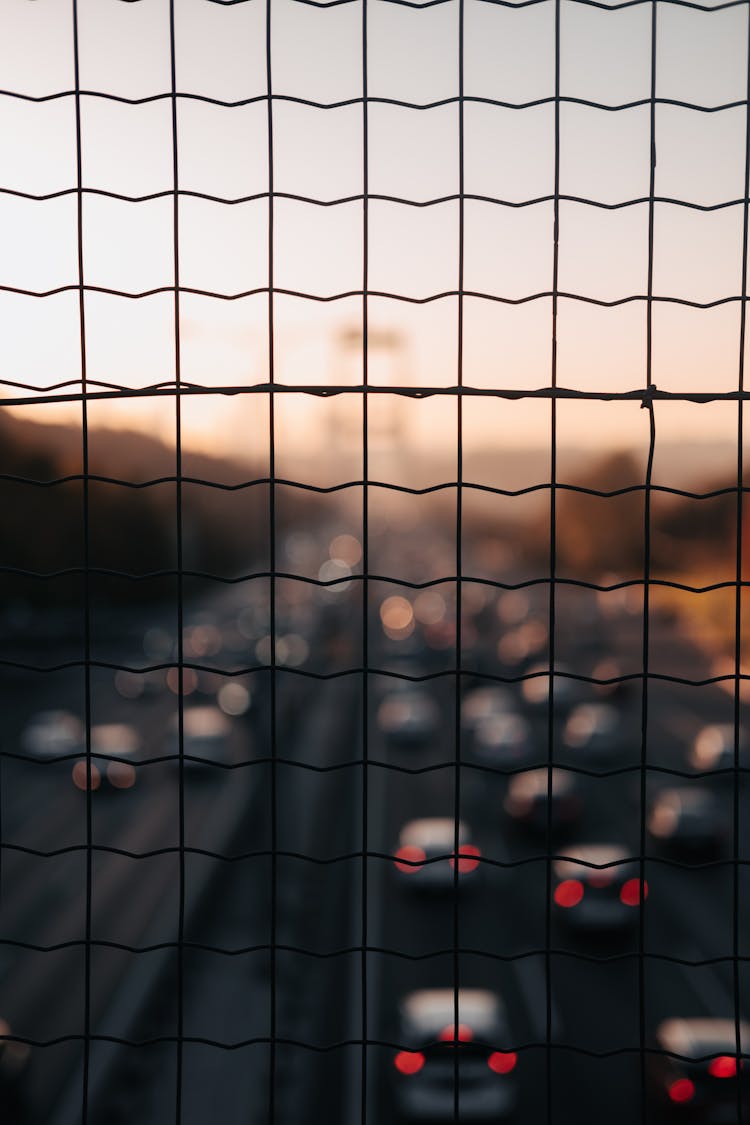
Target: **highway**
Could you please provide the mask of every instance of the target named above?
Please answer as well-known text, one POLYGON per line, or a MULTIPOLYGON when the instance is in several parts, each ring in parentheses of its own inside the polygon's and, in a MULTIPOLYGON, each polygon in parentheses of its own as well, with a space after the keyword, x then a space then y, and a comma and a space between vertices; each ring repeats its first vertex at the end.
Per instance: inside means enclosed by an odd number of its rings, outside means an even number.
MULTIPOLYGON (((733 975, 728 961, 697 967, 658 960, 660 953, 693 963, 732 956, 732 877, 729 865, 686 868, 649 858, 644 867, 650 893, 644 909, 644 960, 640 962, 638 926, 628 936, 595 943, 570 932, 553 917, 550 934, 552 954, 546 957, 547 839, 516 826, 502 809, 508 780, 473 768, 470 757, 456 769, 455 692, 430 687, 443 710, 439 742, 418 751, 393 748, 381 739, 376 756, 411 773, 386 770, 376 791, 382 815, 371 812, 371 850, 393 852, 401 825, 416 817, 454 815, 458 780, 460 815, 469 825, 486 861, 479 880, 440 901, 427 901, 388 865, 372 882, 379 895, 370 912, 369 944, 411 955, 371 957, 371 1019, 375 1037, 392 1043, 397 1035, 396 1012, 399 999, 414 988, 453 985, 495 989, 507 1003, 514 1040, 507 1048, 518 1049, 521 1119, 535 1121, 576 1122, 663 1120, 655 1106, 641 1099, 640 1044, 649 1045, 658 1022, 672 1016, 734 1016, 733 975), (549 988, 552 1051, 546 1051, 549 988), (460 957, 451 955, 457 932, 460 957), (442 762, 446 767, 418 773, 442 762)), ((632 744, 621 760, 631 771, 583 779, 584 812, 579 825, 553 840, 552 851, 565 853, 565 842, 622 843, 633 856, 640 853, 640 688, 618 705, 632 744)), ((651 681, 646 753, 649 763, 673 770, 686 770, 686 728, 695 733, 704 723, 731 721, 732 699, 715 687, 688 690, 651 681)), ((674 635, 674 623, 658 637, 653 659, 669 665, 669 674, 694 678, 709 675, 702 657, 674 635)), ((393 1119, 393 1048, 378 1051, 377 1071, 370 1086, 369 1119, 382 1125, 393 1119)), ((637 654, 627 650, 638 637, 632 621, 591 622, 598 649, 627 667, 637 654)), ((740 953, 747 954, 747 868, 739 868, 740 953)), ((732 778, 715 778, 728 825, 732 822, 732 778)), ((741 786, 740 858, 748 859, 742 826, 749 811, 746 787, 741 786)), ((651 771, 647 777, 648 797, 674 778, 651 771)), ((547 717, 536 721, 542 761, 547 755, 547 717)), ((551 755, 556 764, 564 760, 557 723, 551 755)), ((576 634, 576 621, 562 619, 557 627, 570 638, 576 634)), ((746 971, 740 981, 742 1004, 750 1002, 746 971)), ((576 670, 587 676, 585 643, 576 670)))
MULTIPOLYGON (((1 763, 0 968, 2 1015, 18 1038, 32 1044, 21 1125, 64 1125, 81 1120, 84 1079, 83 1034, 88 993, 92 1043, 85 1076, 89 1122, 153 1124, 176 1117, 189 1125, 215 1117, 226 1123, 326 1121, 386 1125, 395 1120, 393 1085, 399 999, 418 987, 459 985, 495 989, 507 1004, 520 1093, 520 1120, 561 1124, 662 1120, 642 1092, 639 1048, 667 1016, 733 1016, 733 879, 727 863, 685 868, 655 857, 645 861, 644 958, 640 959, 638 926, 623 937, 597 943, 581 939, 552 918, 547 946, 548 840, 512 823, 502 807, 508 778, 479 768, 463 735, 457 761, 455 656, 452 646, 430 647, 423 628, 403 644, 384 635, 375 598, 368 622, 370 667, 422 675, 444 672, 421 687, 440 711, 434 735, 424 746, 398 746, 379 726, 378 709, 394 678, 370 672, 366 700, 361 673, 342 674, 360 662, 362 615, 356 591, 317 601, 305 620, 311 656, 302 669, 336 676, 322 679, 279 670, 275 746, 272 741, 268 672, 257 671, 250 710, 232 720, 230 766, 185 771, 182 831, 187 853, 180 867, 180 776, 174 760, 162 761, 178 699, 156 676, 151 691, 134 699, 117 692, 111 669, 92 669, 93 721, 130 722, 142 736, 143 758, 133 790, 91 793, 91 909, 87 924, 87 796, 72 785, 69 764, 18 760, 22 731, 34 713, 60 707, 81 712, 82 671, 13 673, 1 763), (454 816, 457 806, 482 851, 479 873, 458 895, 419 895, 391 861, 404 823, 423 816, 454 816), (184 953, 177 955, 181 889, 184 953)), ((551 844, 564 852, 566 842, 620 843, 638 856, 640 835, 641 698, 638 681, 615 699, 628 744, 611 777, 581 776, 584 812, 576 828, 551 844)), ((666 770, 684 770, 689 739, 705 723, 731 721, 733 699, 717 685, 691 689, 653 679, 649 684, 647 761, 666 770)), ((638 613, 575 607, 557 617, 566 667, 589 676, 604 657, 626 672, 640 668, 641 637, 638 613)), ((208 661, 226 672, 251 662, 232 632, 250 597, 234 589, 189 610, 197 622, 211 620, 227 643, 208 661)), ((678 620, 654 619, 651 667, 694 679, 711 674, 705 656, 687 642, 678 620)), ((491 669, 500 630, 492 604, 470 608, 465 668, 491 669)), ((142 636, 159 616, 148 610, 96 652, 102 663, 143 664, 142 636)), ((748 956, 748 873, 739 868, 739 953, 748 956)), ((734 805, 731 776, 711 780, 731 828, 734 805)), ((65 663, 78 648, 58 638, 42 656, 45 663, 65 663)), ((540 765, 547 762, 547 721, 543 712, 532 719, 540 765)), ((526 623, 544 621, 545 600, 535 594, 524 611, 526 623)), ((747 785, 739 796, 741 859, 746 856, 747 785)), ((649 772, 647 794, 674 782, 670 773, 649 772)), ((737 981, 743 1005, 750 1003, 750 980, 743 964, 737 981)), ((201 702, 212 698, 220 681, 202 678, 201 702)), ((554 726, 553 761, 563 761, 558 722, 554 726)))
MULTIPOLYGON (((459 985, 497 990, 508 1006, 514 1049, 519 1049, 520 1120, 556 1123, 662 1121, 665 1117, 642 1087, 640 1046, 652 1047, 655 1028, 666 1017, 734 1016, 733 931, 733 879, 727 849, 717 861, 699 857, 685 868, 647 838, 645 872, 649 893, 644 912, 642 959, 637 925, 624 935, 596 941, 575 935, 553 918, 546 957, 547 840, 511 823, 502 808, 508 779, 478 769, 467 752, 456 769, 455 676, 428 680, 425 689, 441 708, 436 737, 420 748, 395 746, 377 729, 376 705, 394 681, 371 675, 366 808, 366 907, 351 887, 363 885, 360 862, 345 857, 318 875, 319 927, 316 936, 329 954, 364 943, 368 954, 342 954, 312 968, 321 981, 305 1023, 316 1108, 330 1120, 387 1123, 395 1120, 393 1060, 398 1043, 397 1005, 414 988, 459 985), (443 897, 421 894, 395 872, 391 859, 403 824, 418 817, 455 815, 457 778, 460 785, 460 816, 470 825, 485 862, 475 883, 443 897), (361 1041, 368 1040, 363 1096, 361 1041), (552 1050, 546 1051, 549 987, 552 1050), (338 925, 330 919, 328 905, 338 903, 338 925)), ((638 682, 622 693, 617 705, 629 742, 609 776, 581 778, 585 810, 577 827, 553 841, 552 851, 565 852, 565 842, 619 843, 638 856, 641 827, 641 696, 638 682)), ((687 770, 687 746, 704 724, 732 722, 733 698, 718 686, 688 687, 650 680, 646 752, 648 800, 687 770)), ((616 657, 622 670, 639 667, 642 625, 632 613, 615 620, 594 616, 579 645, 576 671, 591 676, 595 659, 616 657)), ((652 667, 695 680, 711 674, 706 658, 687 641, 678 622, 654 617, 652 667)), ((329 819, 328 848, 348 857, 363 847, 362 770, 341 770, 350 782, 332 780, 326 807, 353 810, 349 843, 338 816, 329 819)), ((738 868, 738 953, 748 956, 747 868, 738 868)), ((732 775, 709 779, 730 834, 734 819, 732 775)), ((740 859, 748 860, 743 828, 749 811, 745 782, 738 793, 740 859)), ((541 762, 547 759, 547 721, 543 715, 534 720, 541 762)), ((743 966, 737 977, 743 1015, 750 1000, 750 981, 743 966)), ((306 1097, 288 1120, 314 1120, 306 1097)), ((388 665, 384 647, 372 654, 375 668, 388 665)), ((565 760, 556 723, 553 759, 565 760)), ((575 633, 576 621, 561 619, 558 628, 575 633)), ((324 838, 319 837, 315 854, 327 854, 324 838)), ((568 642, 568 668, 577 649, 568 642)))

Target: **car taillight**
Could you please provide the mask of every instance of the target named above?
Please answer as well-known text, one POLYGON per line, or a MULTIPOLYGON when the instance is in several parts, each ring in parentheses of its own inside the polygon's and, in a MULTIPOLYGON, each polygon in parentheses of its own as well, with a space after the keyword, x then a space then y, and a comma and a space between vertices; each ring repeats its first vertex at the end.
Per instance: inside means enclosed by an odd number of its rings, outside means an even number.
POLYGON ((424 850, 414 845, 406 845, 398 849, 395 858, 395 865, 397 869, 405 873, 413 873, 418 870, 426 858, 426 854, 424 850))
POLYGON ((119 789, 128 789, 134 786, 136 779, 136 775, 135 768, 128 763, 120 762, 112 762, 107 767, 107 778, 111 785, 119 789))
POLYGON ((668 1089, 668 1096, 673 1103, 682 1104, 689 1102, 693 1099, 695 1092, 695 1087, 693 1081, 687 1078, 680 1078, 671 1083, 668 1089))
POLYGON ((416 1074, 422 1069, 425 1063, 425 1057, 422 1052, 405 1050, 397 1053, 394 1059, 394 1064, 396 1068, 401 1074, 409 1076, 416 1074))
POLYGON ((501 1074, 508 1074, 515 1068, 517 1061, 517 1054, 514 1052, 507 1052, 495 1051, 490 1054, 487 1061, 489 1067, 494 1073, 501 1074))
MULTIPOLYGON (((72 772, 72 777, 74 785, 81 790, 86 791, 89 787, 89 775, 86 760, 81 759, 75 763, 72 772)), ((90 786, 91 790, 95 790, 99 789, 101 782, 101 778, 100 771, 92 761, 90 764, 90 786)))
POLYGON ((442 1029, 439 1035, 439 1040, 443 1042, 471 1042, 474 1037, 473 1029, 468 1025, 460 1023, 455 1028, 452 1024, 447 1026, 442 1029))
MULTIPOLYGON (((476 845, 464 845, 459 848, 458 857, 458 870, 460 874, 472 872, 479 866, 481 851, 476 845)), ((451 867, 455 869, 455 858, 451 856, 450 863, 451 867)))
POLYGON ((582 900, 584 893, 583 883, 579 880, 569 879, 559 883, 554 892, 554 900, 557 905, 566 908, 574 907, 582 900))
POLYGON ((718 1078, 727 1078, 734 1077, 737 1073, 737 1061, 735 1057, 731 1056, 718 1056, 711 1060, 708 1069, 711 1076, 718 1078))
MULTIPOLYGON (((629 906, 639 906, 641 903, 641 881, 635 877, 626 881, 623 885, 620 891, 620 899, 623 904, 629 906)), ((648 896, 648 885, 644 880, 642 885, 644 901, 648 896)))

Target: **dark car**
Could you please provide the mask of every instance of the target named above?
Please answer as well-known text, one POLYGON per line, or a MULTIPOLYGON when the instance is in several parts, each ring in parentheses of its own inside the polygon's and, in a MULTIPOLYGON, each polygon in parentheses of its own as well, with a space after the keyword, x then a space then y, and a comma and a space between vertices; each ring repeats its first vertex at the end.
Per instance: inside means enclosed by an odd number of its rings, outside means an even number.
POLYGON ((93 724, 90 733, 90 763, 82 756, 72 766, 72 779, 75 786, 82 790, 97 790, 107 787, 119 790, 131 789, 135 784, 137 776, 135 762, 141 747, 141 739, 133 725, 122 723, 93 724))
POLYGON ((496 993, 481 989, 436 988, 412 992, 400 1003, 398 1037, 401 1047, 393 1058, 395 1077, 394 1098, 400 1122, 454 1122, 454 1091, 456 1074, 458 1079, 459 1120, 466 1123, 502 1122, 509 1119, 516 1107, 518 1096, 516 1077, 517 1055, 513 1049, 504 1003, 496 993), (458 1003, 458 1020, 456 1024, 456 995, 458 1003))
POLYGON ((553 905, 559 918, 570 926, 578 929, 603 933, 625 929, 637 923, 642 902, 648 895, 648 884, 641 879, 639 862, 629 857, 625 847, 609 844, 599 845, 585 844, 565 848, 566 858, 557 859, 553 865, 553 905))
POLYGON ((560 828, 574 824, 580 817, 583 810, 583 801, 578 780, 575 774, 563 769, 541 767, 516 774, 510 781, 504 801, 504 810, 513 820, 537 832, 544 832, 548 824, 555 828, 560 828))
POLYGON ((606 702, 579 703, 568 715, 562 734, 562 744, 566 759, 573 760, 581 766, 588 765, 605 766, 619 759, 627 747, 627 738, 620 713, 617 708, 606 702))
MULTIPOLYGON (((732 723, 712 724, 703 727, 696 736, 691 747, 688 758, 689 765, 698 772, 727 771, 731 779, 731 771, 735 764, 735 729, 732 723)), ((742 766, 747 766, 748 739, 745 730, 739 729, 739 761, 742 766)))
POLYGON ((5 1020, 0 1019, 0 1093, 3 1109, 2 1119, 10 1125, 21 1125, 29 1120, 28 1111, 29 1107, 28 1096, 29 1064, 31 1049, 28 1045, 13 1039, 11 1028, 5 1020))
MULTIPOLYGON (((665 1020, 657 1027, 655 1039, 658 1052, 650 1056, 649 1074, 652 1099, 664 1110, 671 1111, 671 1119, 704 1125, 737 1125, 750 1122, 750 1074, 737 1054, 737 1038, 735 1020, 730 1018, 677 1018, 665 1020), (738 1080, 742 1087, 742 1115, 738 1116, 738 1080)), ((740 1026, 740 1046, 745 1052, 750 1041, 748 1025, 743 1022, 740 1026)))
MULTIPOLYGON (((553 685, 552 696, 554 713, 558 716, 564 716, 575 706, 584 700, 587 694, 585 684, 573 678, 568 669, 559 665, 553 673, 553 685)), ((542 664, 534 664, 527 669, 526 676, 521 683, 521 693, 526 706, 532 712, 546 711, 549 705, 550 695, 550 683, 549 666, 542 664)))
POLYGON ((394 858, 395 868, 404 884, 419 890, 439 892, 449 891, 458 883, 463 886, 468 879, 473 881, 480 867, 480 850, 471 840, 468 828, 461 820, 458 825, 458 871, 455 863, 456 821, 451 817, 416 819, 406 824, 400 832, 399 845, 394 858))
POLYGON ((716 794, 703 787, 692 785, 664 789, 654 799, 648 812, 647 827, 652 838, 670 850, 697 854, 714 854, 720 851, 726 841, 727 825, 722 813, 722 806, 716 794))
POLYGON ((380 703, 377 714, 377 723, 380 730, 391 743, 406 747, 422 746, 427 743, 437 734, 440 720, 440 709, 434 698, 425 691, 417 687, 411 687, 389 692, 380 703))
POLYGON ((530 722, 522 715, 515 711, 507 711, 487 716, 475 725, 472 736, 469 741, 468 752, 476 762, 502 770, 512 770, 538 763, 541 757, 530 722))

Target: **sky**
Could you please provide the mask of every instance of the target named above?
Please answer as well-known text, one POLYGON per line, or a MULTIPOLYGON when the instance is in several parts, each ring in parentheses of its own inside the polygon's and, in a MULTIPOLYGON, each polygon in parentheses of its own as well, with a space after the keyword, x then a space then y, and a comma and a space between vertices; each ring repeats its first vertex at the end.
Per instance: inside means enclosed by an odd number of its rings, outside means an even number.
MULTIPOLYGON (((94 189, 142 196, 173 189, 171 103, 166 99, 126 106, 94 95, 149 98, 171 89, 168 0, 79 0, 79 29, 84 200, 84 273, 87 284, 135 293, 173 283, 172 200, 169 196, 135 204, 95 194, 94 189)), ((43 291, 77 282, 76 198, 71 194, 39 202, 6 192, 53 193, 76 186, 75 103, 70 95, 34 103, 8 94, 43 96, 73 90, 72 8, 69 0, 0 0, 0 134, 3 138, 0 207, 0 285, 43 291)), ((746 111, 747 89, 748 5, 703 13, 661 0, 657 5, 656 97, 725 109, 709 113, 663 103, 656 110, 656 195, 707 205, 743 199, 746 111)), ((471 98, 527 104, 554 94, 554 0, 516 9, 466 0, 464 52, 464 192, 517 203, 551 194, 554 186, 554 110, 551 104, 506 109, 471 98)), ((233 199, 258 194, 262 198, 232 205, 182 195, 179 207, 180 283, 229 295, 267 285, 268 149, 266 102, 228 107, 179 98, 177 130, 180 189, 233 199)), ((289 0, 271 0, 273 93, 327 104, 362 96, 362 0, 323 9, 289 0)), ((458 95, 458 0, 419 10, 373 0, 367 3, 368 95, 424 104, 458 95)), ((201 0, 175 0, 177 90, 229 102, 266 95, 266 4, 261 0, 224 6, 201 0)), ((613 106, 649 98, 652 8, 646 3, 611 11, 561 0, 561 94, 613 106)), ((369 191, 422 202, 454 194, 459 188, 459 112, 456 102, 422 111, 374 102, 368 110, 369 191)), ((646 197, 649 185, 649 106, 615 112, 564 102, 560 114, 560 192, 609 204, 646 197)), ((361 104, 326 110, 277 99, 273 108, 274 190, 328 201, 360 194, 364 183, 361 104)), ((459 205, 454 199, 419 208, 385 200, 369 203, 369 289, 419 298, 457 288, 459 205)), ((648 203, 610 210, 564 200, 560 206, 559 289, 607 301, 647 292, 648 203)), ((552 288, 552 202, 518 208, 470 198, 465 203, 464 286, 472 292, 519 299, 552 288)), ((274 286, 326 297, 361 287, 364 208, 360 199, 326 207, 279 197, 274 202, 274 286)), ((701 212, 661 202, 655 206, 654 293, 703 303, 741 292, 742 205, 701 212)), ((463 377, 467 386, 531 389, 551 382, 551 300, 546 297, 513 305, 468 295, 464 301, 463 377)), ((173 303, 169 293, 135 299, 86 293, 86 346, 89 379, 135 387, 175 378, 173 303)), ((621 391, 645 385, 646 313, 643 301, 605 308, 562 297, 558 317, 558 384, 586 390, 621 391)), ((184 293, 181 300, 181 377, 208 385, 262 383, 268 379, 267 299, 264 293, 231 301, 184 293)), ((442 386, 457 382, 457 298, 418 304, 373 296, 369 301, 372 383, 442 386)), ((660 388, 679 391, 737 389, 740 307, 735 301, 704 310, 657 302, 653 316, 653 379, 660 388)), ((361 382, 359 298, 322 302, 278 294, 275 298, 275 378, 289 384, 361 382)), ((0 378, 43 386, 80 377, 78 298, 74 290, 43 298, 0 292, 0 378)), ((210 398, 186 413, 185 440, 201 448, 252 456, 267 416, 266 400, 210 398)), ((278 434, 308 453, 356 441, 362 407, 356 395, 325 405, 297 395, 277 398, 278 434)), ((455 445, 455 400, 409 402, 372 396, 373 439, 409 441, 415 449, 439 451, 455 445)), ((549 404, 534 401, 511 405, 483 400, 465 407, 467 445, 543 446, 549 443, 549 404)), ((646 413, 617 404, 571 404, 560 409, 560 440, 596 449, 644 442, 646 413)), ((737 407, 671 407, 659 411, 661 437, 732 442, 737 407)), ((163 401, 101 405, 91 414, 95 425, 137 425, 165 437, 174 429, 174 405, 163 401)), ((41 406, 42 393, 26 415, 51 422, 80 416, 80 407, 41 406)))

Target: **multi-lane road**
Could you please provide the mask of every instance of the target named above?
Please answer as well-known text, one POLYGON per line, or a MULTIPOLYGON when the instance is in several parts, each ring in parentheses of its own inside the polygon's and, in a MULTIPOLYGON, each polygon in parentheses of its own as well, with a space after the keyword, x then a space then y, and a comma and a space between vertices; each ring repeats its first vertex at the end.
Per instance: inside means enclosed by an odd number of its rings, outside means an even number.
MULTIPOLYGON (((733 866, 726 850, 718 863, 699 855, 688 868, 673 862, 647 837, 646 877, 650 893, 644 911, 643 947, 637 923, 620 938, 584 941, 552 918, 547 931, 547 853, 564 852, 566 842, 622 844, 632 856, 641 854, 641 693, 638 681, 616 701, 628 741, 621 756, 593 766, 609 776, 580 775, 585 809, 576 829, 552 841, 516 827, 502 809, 508 778, 478 768, 466 746, 456 765, 455 678, 449 673, 424 685, 441 712, 435 735, 421 748, 397 746, 380 732, 374 717, 378 700, 393 684, 372 676, 365 815, 361 803, 362 770, 351 776, 347 799, 354 815, 348 852, 367 847, 366 902, 345 892, 353 878, 361 890, 362 866, 347 859, 328 869, 326 904, 339 903, 341 921, 328 949, 366 943, 368 953, 339 957, 339 968, 328 968, 328 995, 311 1022, 317 1033, 310 1043, 318 1048, 349 1040, 368 1039, 363 1099, 361 1050, 349 1046, 310 1061, 318 1077, 318 1104, 326 1104, 331 1119, 384 1125, 393 1120, 399 1000, 415 988, 452 986, 489 988, 499 993, 508 1007, 514 1047, 519 1049, 520 1120, 569 1124, 581 1122, 663 1120, 663 1113, 642 1086, 641 1047, 652 1048, 655 1027, 667 1017, 735 1017, 734 992, 737 985, 743 1013, 750 1002, 750 982, 743 964, 735 981, 732 954, 748 955, 747 868, 739 866, 737 892, 739 946, 735 951, 733 866), (480 876, 454 894, 426 896, 393 869, 401 826, 416 818, 453 816, 460 811, 483 855, 480 876)), ((650 682, 646 747, 648 799, 686 770, 691 738, 706 724, 732 722, 733 699, 719 687, 689 688, 656 679, 650 682)), ((568 640, 568 658, 583 675, 591 675, 597 659, 616 656, 621 670, 639 666, 641 636, 637 615, 601 619, 593 614, 577 645, 568 640)), ((677 621, 656 622, 652 661, 664 671, 694 680, 711 674, 704 657, 687 642, 677 621)), ((707 780, 718 796, 730 838, 734 812, 732 775, 707 780)), ((744 828, 748 812, 746 787, 739 786, 739 859, 748 860, 744 828)), ((547 760, 549 738, 545 715, 534 719, 541 763, 547 760)), ((551 752, 558 763, 564 759, 557 723, 551 752)), ((563 619, 558 626, 574 637, 578 623, 563 619)), ((328 807, 345 807, 341 794, 328 807)))
MULTIPOLYGON (((439 709, 435 733, 423 747, 398 746, 379 729, 378 705, 394 684, 388 676, 357 673, 321 680, 282 670, 277 673, 277 719, 272 737, 268 672, 256 672, 252 708, 232 721, 230 769, 185 770, 182 802, 176 761, 140 763, 133 790, 92 793, 90 800, 71 784, 70 764, 18 760, 22 730, 34 713, 56 707, 82 711, 82 670, 16 674, 7 697, 1 776, 2 852, 0 870, 0 1015, 31 1048, 26 1087, 28 1123, 62 1125, 81 1119, 85 1089, 89 1122, 163 1122, 179 1115, 186 1125, 217 1117, 229 1125, 251 1122, 392 1122, 397 1003, 407 992, 426 986, 478 986, 499 992, 507 1005, 524 1122, 633 1122, 642 1116, 640 1049, 667 1016, 734 1016, 734 989, 750 1004, 750 981, 744 966, 733 976, 735 886, 731 864, 686 868, 648 858, 642 959, 638 927, 614 943, 583 943, 548 915, 548 851, 567 842, 521 831, 502 810, 508 778, 476 767, 464 737, 457 750, 455 659, 451 648, 429 648, 419 630, 406 643, 410 659, 390 666, 415 674, 444 671, 421 687, 439 709), (393 869, 400 827, 416 817, 456 815, 469 823, 483 858, 477 878, 455 895, 423 896, 393 869)), ((612 777, 581 776, 585 810, 573 836, 580 842, 620 843, 637 856, 641 830, 641 699, 638 681, 616 702, 630 742, 612 777)), ((687 688, 653 679, 649 684, 647 761, 666 770, 684 770, 689 736, 706 723, 732 720, 732 698, 718 687, 687 688)), ((592 604, 586 618, 558 615, 567 666, 588 675, 603 656, 637 672, 641 653, 638 613, 600 614, 592 604)), ((92 669, 92 719, 133 724, 142 738, 144 759, 165 757, 177 696, 165 684, 134 700, 117 692, 111 669, 92 669)), ((362 619, 355 590, 322 602, 306 616, 307 670, 343 671, 359 663, 362 619)), ((694 680, 709 672, 673 621, 654 630, 653 666, 694 680)), ((210 619, 227 640, 236 666, 253 662, 234 635, 247 598, 241 589, 191 610, 196 620, 210 619)), ((96 655, 104 663, 143 664, 142 637, 156 616, 150 611, 96 655)), ((496 650, 497 615, 475 612, 467 662, 496 650)), ((388 667, 402 642, 385 638, 375 600, 369 623, 371 668, 388 667)), ((738 868, 739 954, 748 955, 747 874, 738 868)), ((29 663, 64 664, 72 655, 60 639, 29 663)), ((714 779, 730 828, 734 810, 732 777, 714 779)), ((541 764, 548 760, 548 727, 544 714, 533 719, 541 764)), ((657 770, 645 779, 648 795, 674 779, 657 770)), ((744 785, 739 799, 741 859, 748 808, 744 785)), ((524 624, 544 621, 544 606, 529 600, 524 624)), ((222 660, 186 654, 196 664, 222 660)), ((558 728, 551 752, 560 761, 558 728)))

